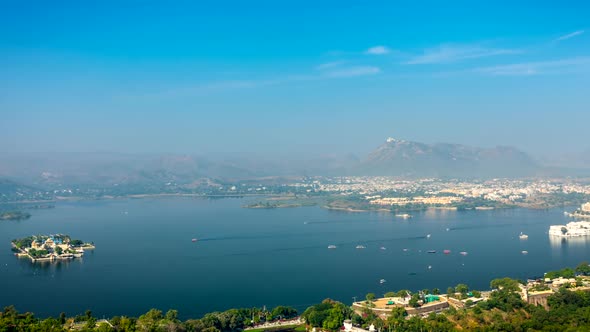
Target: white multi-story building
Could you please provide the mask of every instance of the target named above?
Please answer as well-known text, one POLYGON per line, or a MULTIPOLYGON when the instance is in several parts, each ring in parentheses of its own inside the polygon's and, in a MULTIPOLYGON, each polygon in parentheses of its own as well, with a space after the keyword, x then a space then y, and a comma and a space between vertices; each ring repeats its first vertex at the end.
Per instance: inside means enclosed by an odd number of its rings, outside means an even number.
POLYGON ((580 221, 576 222, 571 222, 566 225, 551 225, 549 231, 549 235, 565 237, 572 237, 585 236, 590 235, 590 222, 586 221, 580 221))
POLYGON ((589 202, 587 203, 586 203, 581 206, 581 210, 585 212, 590 212, 590 202, 589 202))

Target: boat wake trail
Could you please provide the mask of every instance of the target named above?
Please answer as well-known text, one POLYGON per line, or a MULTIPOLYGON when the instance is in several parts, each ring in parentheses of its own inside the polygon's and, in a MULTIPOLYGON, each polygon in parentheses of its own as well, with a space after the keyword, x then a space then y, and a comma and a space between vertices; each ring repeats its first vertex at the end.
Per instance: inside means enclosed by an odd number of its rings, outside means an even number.
POLYGON ((479 229, 494 228, 498 228, 509 227, 513 225, 511 224, 494 224, 490 225, 482 225, 470 226, 466 226, 450 227, 449 229, 450 231, 463 230, 479 229))
POLYGON ((298 233, 296 234, 281 234, 279 235, 275 234, 243 236, 225 236, 217 237, 201 238, 198 240, 199 242, 220 241, 246 240, 272 239, 276 239, 277 237, 282 238, 288 238, 305 237, 311 234, 307 234, 298 233))

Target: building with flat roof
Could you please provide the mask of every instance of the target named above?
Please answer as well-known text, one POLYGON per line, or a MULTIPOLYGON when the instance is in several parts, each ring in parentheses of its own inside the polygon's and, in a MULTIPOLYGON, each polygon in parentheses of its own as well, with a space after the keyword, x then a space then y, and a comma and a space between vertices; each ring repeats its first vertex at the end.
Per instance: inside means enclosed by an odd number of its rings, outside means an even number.
POLYGON ((409 315, 426 315, 433 312, 439 312, 450 307, 449 305, 447 297, 442 295, 427 295, 420 302, 420 307, 413 307, 409 305, 410 295, 404 298, 400 297, 396 297, 380 298, 373 301, 370 304, 365 301, 354 302, 352 305, 353 310, 358 314, 362 315, 363 310, 369 309, 379 317, 385 320, 391 313, 393 308, 398 307, 403 307, 409 315))

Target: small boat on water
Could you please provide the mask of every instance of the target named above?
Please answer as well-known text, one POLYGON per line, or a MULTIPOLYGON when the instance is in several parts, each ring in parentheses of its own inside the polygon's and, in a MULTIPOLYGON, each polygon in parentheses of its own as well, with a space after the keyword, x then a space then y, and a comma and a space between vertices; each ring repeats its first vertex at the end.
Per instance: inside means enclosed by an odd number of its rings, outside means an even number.
POLYGON ((449 230, 450 232, 450 228, 446 228, 447 233, 449 230))
POLYGON ((446 249, 442 251, 444 252, 442 253, 446 254, 450 254, 452 252, 450 250, 446 249))
POLYGON ((386 280, 384 279, 380 279, 380 284, 382 284, 386 282, 386 280))
POLYGON ((366 247, 362 245, 358 245, 357 244, 356 249, 365 249, 366 247))
POLYGON ((198 239, 194 238, 190 241, 195 242, 197 242, 197 240, 198 239))
POLYGON ((524 250, 520 252, 524 255, 528 254, 528 251, 524 250))
POLYGON ((380 246, 380 250, 386 250, 386 247, 382 246, 381 248, 380 246))
POLYGON ((426 238, 430 238, 431 236, 431 234, 427 234, 426 237, 426 238))
POLYGON ((430 265, 429 264, 428 269, 432 269, 432 266, 430 265))
POLYGON ((329 244, 328 249, 335 249, 338 247, 335 245, 330 245, 329 244))
POLYGON ((468 252, 465 251, 461 251, 460 254, 464 256, 468 255, 468 252))
POLYGON ((431 254, 436 253, 436 250, 428 250, 427 253, 431 254))
POLYGON ((404 248, 403 251, 406 252, 409 250, 406 248, 404 248))
POLYGON ((519 239, 523 240, 528 239, 528 235, 525 234, 521 232, 519 236, 519 239))

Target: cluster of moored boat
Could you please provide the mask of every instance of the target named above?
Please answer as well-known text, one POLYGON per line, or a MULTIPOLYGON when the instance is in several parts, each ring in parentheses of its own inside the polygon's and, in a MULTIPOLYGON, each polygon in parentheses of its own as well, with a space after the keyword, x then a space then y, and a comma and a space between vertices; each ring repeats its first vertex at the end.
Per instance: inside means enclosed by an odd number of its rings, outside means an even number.
MULTIPOLYGON (((528 235, 525 234, 521 232, 519 235, 519 239, 524 240, 528 239, 528 235)), ((447 254, 445 255, 451 254, 451 250, 447 249, 443 249, 443 254, 447 254)), ((356 249, 365 249, 367 248, 363 245, 358 245, 357 244, 356 249)), ((329 244, 328 249, 337 249, 337 245, 330 245, 329 244)), ((468 252, 464 251, 460 251, 459 254, 464 256, 468 255, 468 252)), ((435 250, 428 250, 427 253, 432 254, 434 254, 438 252, 435 250)), ((529 252, 525 250, 524 250, 520 252, 525 255, 529 252)), ((386 250, 386 247, 381 246, 379 250, 386 250)), ((427 234, 426 237, 428 240, 431 236, 431 234, 427 234)), ((402 250, 405 252, 409 251, 409 249, 405 248, 402 250)), ((447 232, 451 229, 447 228, 447 232)))
MULTIPOLYGON (((445 255, 451 254, 451 250, 447 249, 445 249, 444 251, 443 249, 443 254, 447 254, 445 255)), ((358 245, 354 248, 359 249, 366 249, 366 246, 362 245, 358 245)), ((328 249, 336 249, 339 248, 335 245, 330 245, 329 244, 328 249)), ((434 254, 438 252, 435 250, 428 250, 427 253, 432 254, 434 254)), ((465 256, 469 253, 465 251, 462 251, 458 254, 465 256)), ((378 249, 382 250, 386 250, 387 248, 383 246, 382 246, 378 249)), ((407 252, 410 250, 406 248, 401 249, 405 252, 407 252)))

